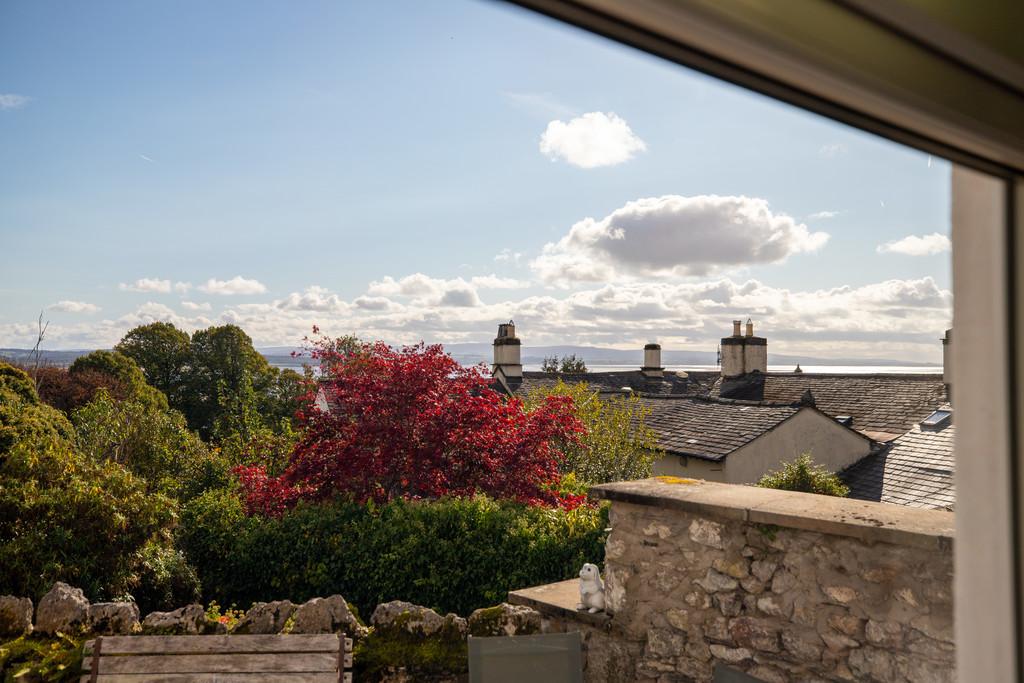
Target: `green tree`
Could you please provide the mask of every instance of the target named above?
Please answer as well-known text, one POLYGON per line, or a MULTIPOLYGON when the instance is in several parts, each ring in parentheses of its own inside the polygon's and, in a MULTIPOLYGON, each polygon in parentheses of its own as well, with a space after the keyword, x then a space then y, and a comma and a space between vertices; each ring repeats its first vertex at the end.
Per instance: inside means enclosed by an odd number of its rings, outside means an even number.
POLYGON ((97 373, 110 377, 126 388, 130 395, 139 400, 164 409, 168 407, 167 397, 159 390, 149 385, 142 370, 134 360, 117 351, 98 350, 76 359, 69 368, 68 372, 72 378, 89 373, 97 373))
POLYGON ((649 411, 636 396, 616 396, 603 399, 584 382, 570 384, 559 380, 554 388, 539 388, 529 393, 526 399, 527 409, 540 404, 546 396, 568 396, 573 399, 576 417, 584 424, 586 432, 581 438, 581 445, 564 445, 560 468, 564 474, 574 473, 576 482, 586 485, 649 477, 651 473, 651 465, 659 450, 655 433, 645 424, 649 411))
POLYGON ((134 360, 142 370, 148 383, 163 392, 174 407, 180 406, 181 394, 190 359, 191 341, 189 335, 168 322, 156 322, 136 327, 129 331, 115 347, 115 350, 134 360))
POLYGON ((756 483, 759 487, 843 497, 847 496, 850 491, 837 475, 827 470, 822 466, 816 466, 809 453, 804 453, 794 460, 783 464, 781 469, 767 473, 756 483))
POLYGON ((191 339, 191 359, 186 383, 188 395, 183 408, 191 427, 198 430, 205 439, 213 436, 217 422, 224 408, 222 397, 246 391, 247 382, 258 399, 259 414, 265 414, 266 402, 264 398, 275 384, 279 374, 253 346, 251 338, 235 325, 224 325, 196 331, 191 339))
POLYGON ((28 375, 0 362, 0 574, 3 592, 39 598, 57 579, 82 587, 91 598, 114 598, 136 588, 141 549, 152 539, 167 535, 175 519, 173 502, 164 496, 148 492, 143 482, 115 462, 96 462, 76 451, 74 430, 62 413, 40 402, 28 375))
POLYGON ((559 371, 562 373, 569 373, 576 374, 588 372, 588 369, 583 359, 584 358, 578 358, 575 354, 571 354, 563 357, 560 362, 560 367, 559 371))
POLYGON ((541 372, 554 373, 579 374, 588 372, 588 369, 583 358, 577 357, 574 353, 560 358, 556 354, 542 359, 541 372))
POLYGON ((229 471, 232 464, 207 447, 188 427, 182 415, 172 409, 163 409, 135 399, 116 400, 102 388, 91 403, 73 412, 72 420, 77 432, 77 444, 81 453, 97 463, 112 462, 123 466, 142 479, 149 490, 183 500, 193 497, 207 488, 226 486, 230 480, 229 471))

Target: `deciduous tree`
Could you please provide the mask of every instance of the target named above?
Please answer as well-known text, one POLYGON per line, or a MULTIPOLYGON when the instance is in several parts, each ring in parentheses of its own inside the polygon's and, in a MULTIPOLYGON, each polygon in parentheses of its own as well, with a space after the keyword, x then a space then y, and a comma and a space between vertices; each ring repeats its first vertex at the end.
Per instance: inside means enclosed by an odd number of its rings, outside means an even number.
POLYGON ((310 405, 301 415, 304 434, 294 451, 289 466, 281 477, 268 477, 261 467, 239 469, 250 510, 276 514, 298 499, 322 500, 343 493, 361 501, 472 495, 477 493, 535 503, 579 503, 577 499, 563 500, 555 491, 559 478, 559 458, 566 444, 577 443, 583 427, 574 414, 570 396, 549 396, 528 410, 518 398, 506 400, 489 388, 490 379, 482 367, 464 368, 437 346, 418 345, 395 350, 382 343, 361 345, 357 351, 340 354, 324 344, 315 352, 330 361, 320 365, 331 371, 321 384, 333 409, 323 412, 310 405))

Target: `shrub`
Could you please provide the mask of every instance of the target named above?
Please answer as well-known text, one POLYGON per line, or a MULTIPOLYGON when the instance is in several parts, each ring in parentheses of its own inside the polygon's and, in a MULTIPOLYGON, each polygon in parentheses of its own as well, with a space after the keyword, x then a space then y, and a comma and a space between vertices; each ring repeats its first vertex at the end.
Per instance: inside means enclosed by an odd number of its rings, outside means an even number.
POLYGON ((550 396, 571 397, 575 415, 585 428, 577 443, 565 443, 562 447, 561 472, 574 474, 576 482, 584 486, 615 481, 647 478, 651 475, 651 465, 658 451, 656 433, 645 424, 650 409, 645 408, 637 396, 614 396, 603 399, 584 382, 568 384, 560 380, 553 388, 539 388, 531 392, 525 400, 528 408, 539 404, 550 396))
POLYGON ((382 601, 400 599, 464 615, 479 607, 492 605, 505 599, 508 590, 574 577, 583 563, 602 560, 606 510, 584 506, 573 510, 537 507, 479 497, 430 501, 395 501, 382 505, 338 501, 301 505, 277 518, 246 517, 241 500, 226 491, 209 491, 185 507, 178 533, 180 545, 200 575, 205 597, 245 606, 256 600, 287 598, 297 601, 340 592, 365 615, 382 601))
POLYGON ((143 547, 139 555, 139 562, 132 594, 143 615, 155 610, 169 611, 200 600, 200 587, 198 577, 194 569, 189 565, 181 551, 173 548, 169 543, 160 539, 152 541, 143 547))
POLYGON ((217 464, 218 457, 188 427, 179 412, 134 399, 117 401, 101 389, 93 401, 73 413, 72 419, 77 431, 77 444, 82 453, 97 462, 109 461, 121 464, 148 483, 150 490, 164 493, 175 498, 193 497, 200 492, 195 490, 202 481, 210 485, 226 485, 229 466, 226 461, 217 464), (210 472, 221 471, 223 476, 210 478, 210 472))
POLYGON ((96 463, 74 450, 74 430, 60 412, 40 402, 26 374, 0 363, 0 592, 39 598, 57 579, 82 587, 91 598, 111 598, 125 594, 131 587, 139 552, 150 539, 174 524, 173 503, 167 497, 148 494, 143 483, 115 462, 96 463))
POLYGON ((823 467, 814 465, 809 453, 804 453, 792 462, 784 463, 782 469, 765 474, 758 482, 757 486, 776 489, 843 497, 848 496, 849 490, 835 474, 830 472, 823 467))

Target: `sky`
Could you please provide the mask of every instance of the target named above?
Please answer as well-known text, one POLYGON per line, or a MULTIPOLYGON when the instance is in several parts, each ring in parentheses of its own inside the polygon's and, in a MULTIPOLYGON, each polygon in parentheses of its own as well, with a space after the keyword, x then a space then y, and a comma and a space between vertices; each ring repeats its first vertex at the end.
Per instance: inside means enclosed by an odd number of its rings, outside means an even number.
POLYGON ((345 2, 166 1, 63 3, 50 0, 11 0, 0 4, 0 347, 32 347, 40 311, 49 323, 45 349, 109 348, 132 326, 165 319, 189 331, 216 324, 237 323, 261 346, 297 345, 315 323, 328 335, 352 334, 393 343, 491 341, 499 323, 513 318, 525 345, 578 344, 632 349, 656 340, 666 349, 713 350, 734 319, 753 319, 774 353, 937 362, 941 357, 940 337, 950 321, 950 163, 793 108, 509 5, 484 0, 345 2))

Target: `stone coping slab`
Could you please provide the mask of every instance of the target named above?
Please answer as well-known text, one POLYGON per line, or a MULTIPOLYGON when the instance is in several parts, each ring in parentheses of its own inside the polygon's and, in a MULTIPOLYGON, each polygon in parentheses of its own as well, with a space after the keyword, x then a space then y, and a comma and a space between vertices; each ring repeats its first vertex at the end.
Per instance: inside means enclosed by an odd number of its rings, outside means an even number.
POLYGON ((530 607, 545 615, 600 626, 604 625, 611 619, 607 613, 591 613, 575 609, 579 601, 579 579, 570 579, 564 581, 512 591, 508 595, 508 603, 530 607))
POLYGON ((593 498, 670 509, 720 518, 857 538, 866 542, 883 542, 913 547, 951 551, 954 534, 954 512, 923 509, 859 500, 676 477, 656 477, 649 479, 598 485, 591 488, 589 494, 593 498))

